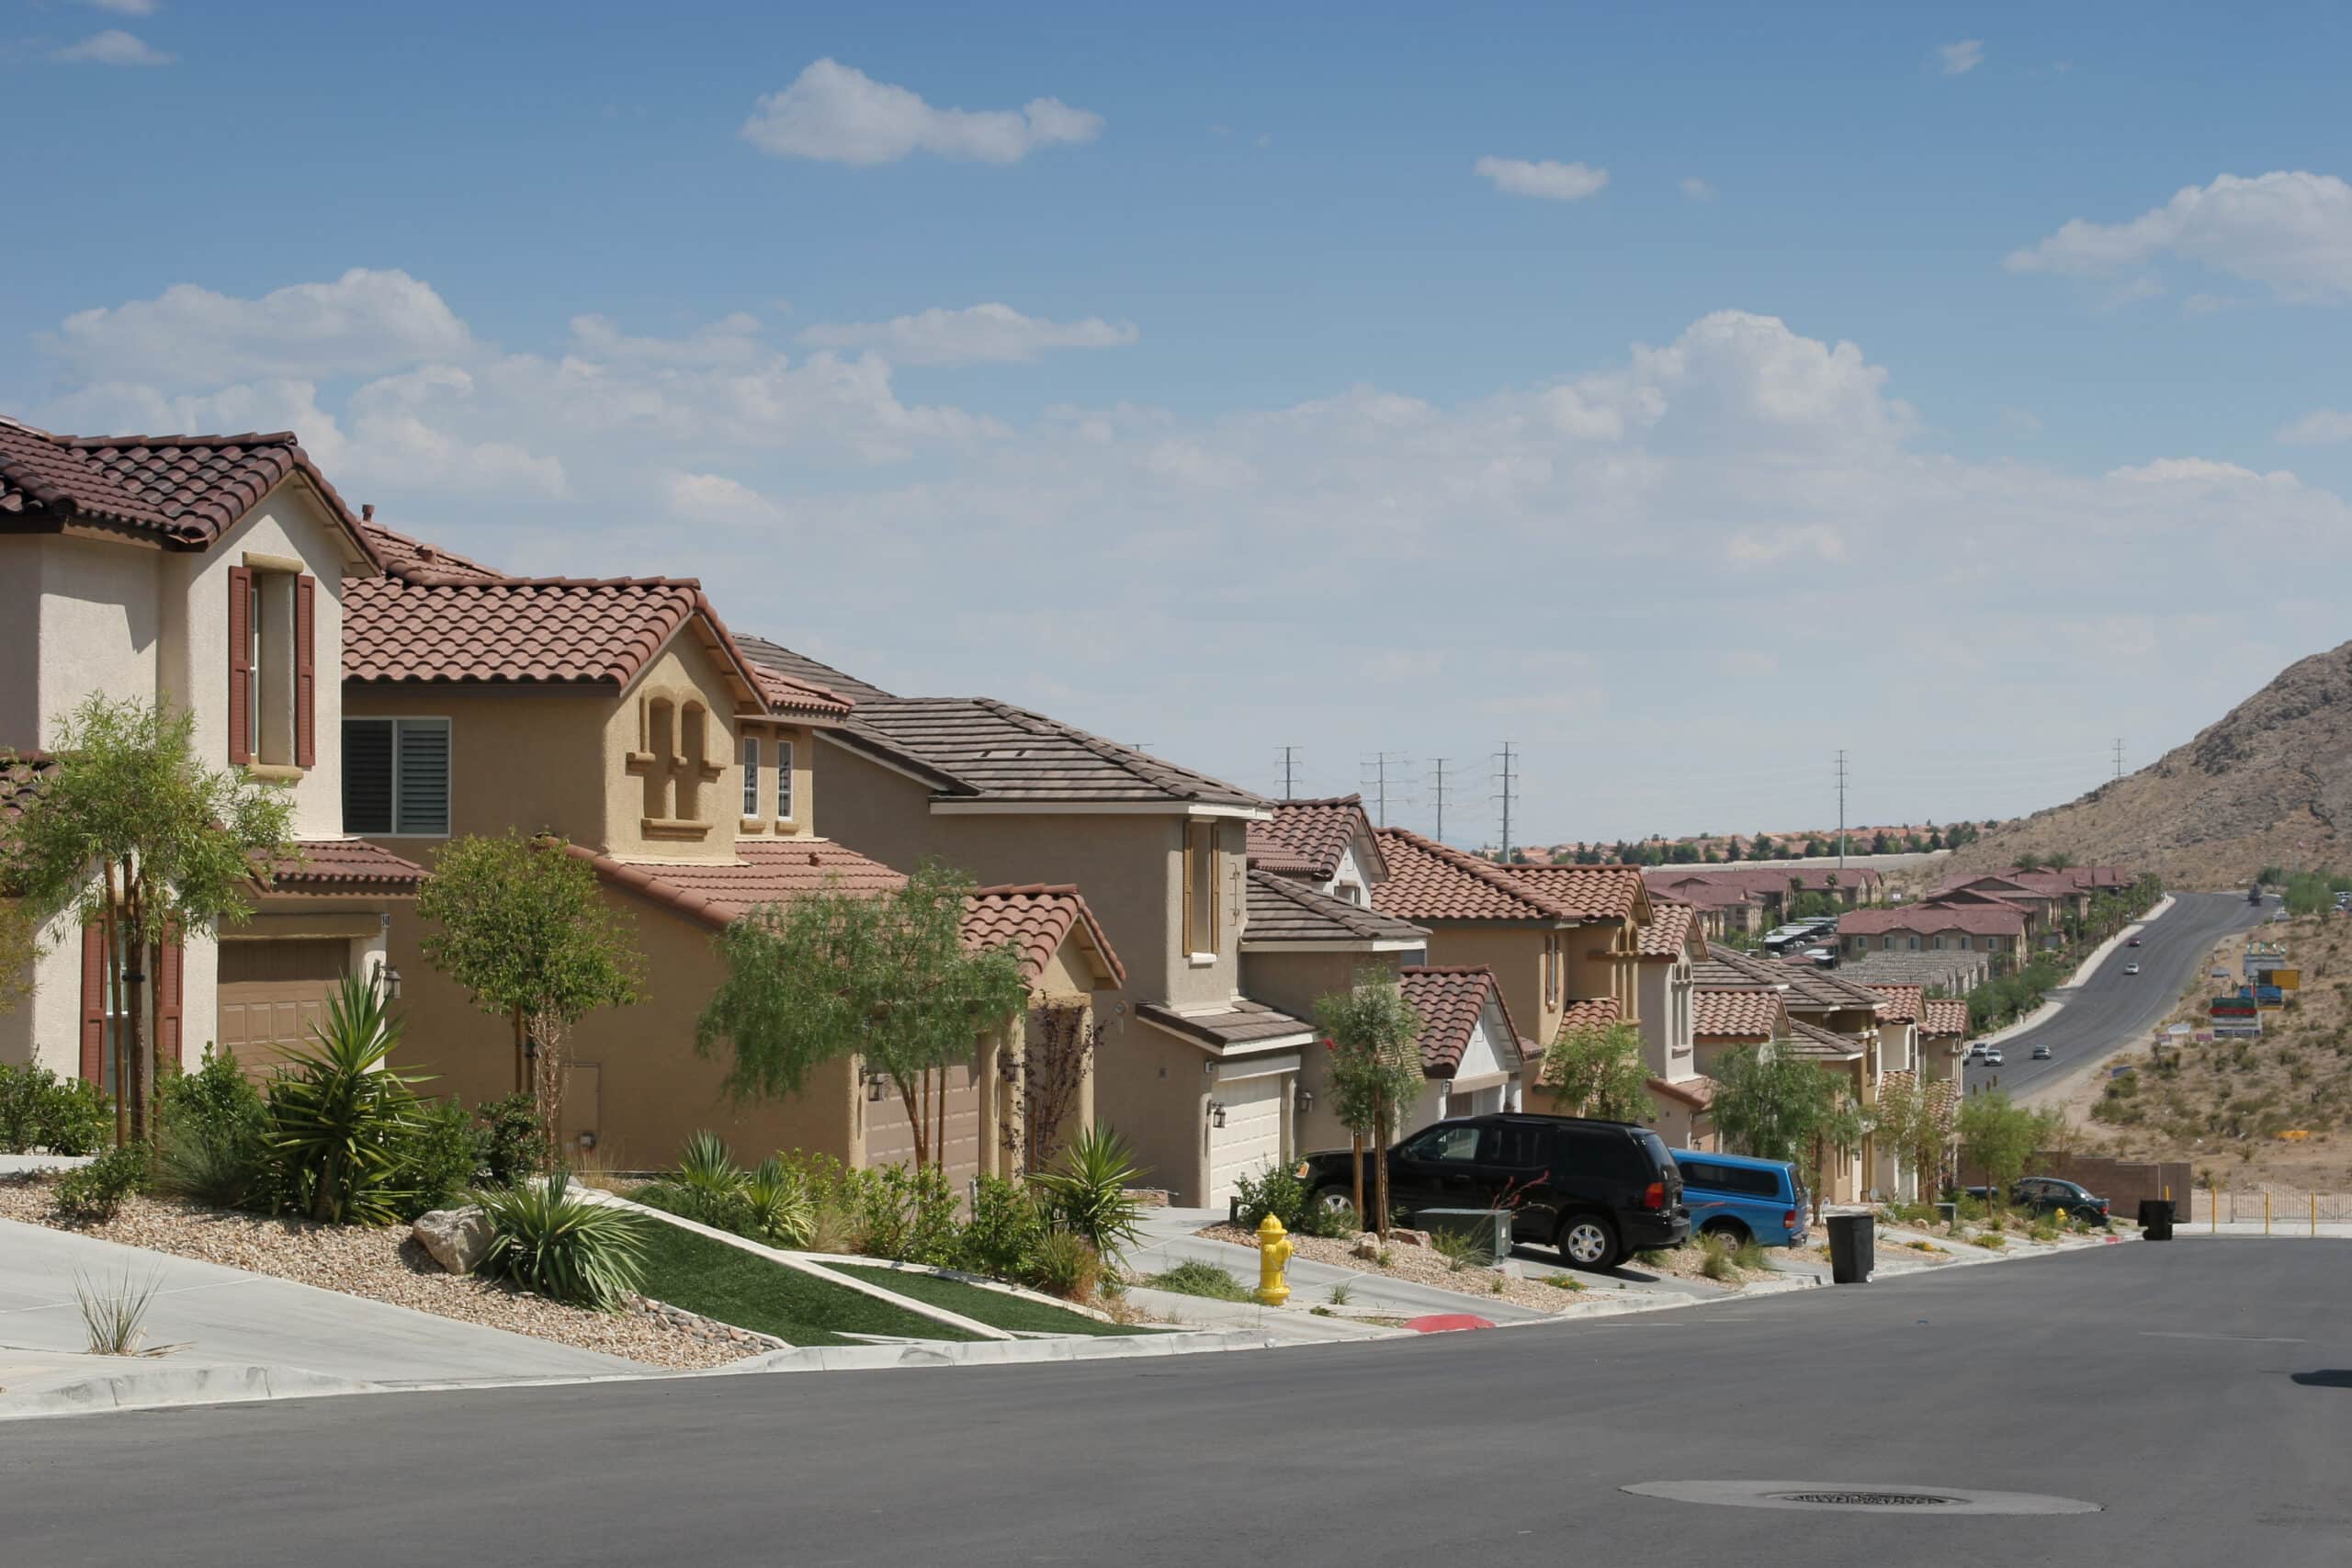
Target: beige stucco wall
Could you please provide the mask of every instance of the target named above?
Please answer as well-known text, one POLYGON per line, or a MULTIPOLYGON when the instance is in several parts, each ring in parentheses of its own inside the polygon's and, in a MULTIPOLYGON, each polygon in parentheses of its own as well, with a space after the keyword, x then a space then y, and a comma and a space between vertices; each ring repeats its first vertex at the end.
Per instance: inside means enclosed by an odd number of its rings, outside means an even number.
POLYGON ((1157 1028, 1129 1020, 1111 1027, 1098 1057, 1097 1104, 1101 1116, 1131 1144, 1145 1172, 1141 1184, 1169 1189, 1180 1205, 1204 1202, 1209 1181, 1207 1107, 1215 1081, 1205 1070, 1211 1064, 1206 1053, 1157 1028))
MULTIPOLYGON (((601 738, 611 704, 610 691, 507 691, 473 688, 382 686, 354 682, 343 691, 344 712, 355 717, 444 717, 450 720, 450 827, 452 835, 496 835, 514 829, 528 834, 549 830, 596 846, 604 819, 607 779, 599 772, 601 738)), ((393 852, 429 866, 443 836, 368 835, 393 852)))
MULTIPOLYGON (((1543 987, 1543 954, 1549 928, 1468 922, 1422 921, 1432 928, 1428 961, 1436 965, 1487 965, 1496 973, 1513 1021, 1521 1033, 1539 1045, 1548 1045, 1556 1035, 1563 1008, 1546 1003, 1543 987)), ((1574 942, 1576 931, 1562 933, 1574 942)))
POLYGON ((737 740, 727 782, 728 801, 738 816, 737 832, 743 839, 788 839, 818 836, 817 802, 813 765, 813 736, 806 727, 737 717, 737 740), (761 742, 761 777, 757 817, 742 816, 741 743, 746 736, 755 736, 761 742), (789 743, 793 760, 789 814, 778 815, 778 743, 789 743))
MULTIPOLYGON (((733 699, 715 659, 682 630, 638 675, 604 715, 601 776, 608 782, 602 842, 616 859, 661 862, 732 862, 741 812, 741 773, 733 699), (687 704, 697 704, 706 711, 704 751, 711 776, 696 778, 695 820, 707 825, 703 832, 648 828, 643 764, 631 765, 642 743, 641 704, 652 698, 668 698, 682 716, 687 704)), ((675 756, 685 756, 685 728, 683 716, 673 723, 675 756)), ((673 767, 669 773, 673 784, 691 777, 691 770, 673 767)), ((670 808, 684 816, 682 783, 670 808)))
MULTIPOLYGON (((1251 953, 1242 958, 1244 990, 1250 997, 1312 1022, 1317 999, 1351 989, 1360 970, 1373 967, 1394 979, 1403 955, 1396 953, 1251 953)), ((1347 1147, 1351 1135, 1337 1115, 1328 1076, 1327 1055, 1318 1043, 1301 1049, 1297 1087, 1314 1096, 1312 1108, 1293 1117, 1298 1148, 1310 1152, 1347 1147)))

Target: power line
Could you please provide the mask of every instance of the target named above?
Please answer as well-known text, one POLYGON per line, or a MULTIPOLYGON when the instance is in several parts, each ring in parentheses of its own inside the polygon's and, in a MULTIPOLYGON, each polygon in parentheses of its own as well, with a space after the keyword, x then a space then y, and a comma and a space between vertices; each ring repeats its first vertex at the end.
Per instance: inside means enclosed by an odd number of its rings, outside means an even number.
POLYGON ((1435 773, 1433 789, 1436 811, 1435 838, 1442 844, 1444 840, 1444 818, 1446 800, 1446 786, 1445 769, 1449 759, 1442 757, 1434 759, 1435 773))
MULTIPOLYGON (((1397 762, 1400 770, 1409 763, 1409 759, 1384 751, 1377 753, 1364 764, 1372 776, 1362 780, 1362 786, 1373 789, 1375 801, 1375 826, 1385 828, 1385 812, 1388 800, 1387 774, 1392 759, 1397 762)), ((1399 804, 1406 803, 1408 796, 1400 790, 1399 804)))
POLYGON ((1500 801, 1501 863, 1511 864, 1511 812, 1514 802, 1517 776, 1512 767, 1514 754, 1511 743, 1506 739, 1499 756, 1499 772, 1498 778, 1500 788, 1495 797, 1500 801))

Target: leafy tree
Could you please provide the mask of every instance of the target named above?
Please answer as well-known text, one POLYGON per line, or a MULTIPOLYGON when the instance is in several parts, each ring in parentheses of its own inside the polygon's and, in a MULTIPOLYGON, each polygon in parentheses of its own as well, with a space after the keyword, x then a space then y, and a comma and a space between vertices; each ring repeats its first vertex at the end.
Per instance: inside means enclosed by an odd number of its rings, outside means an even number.
POLYGON ((2016 869, 2027 872, 2041 870, 2045 863, 2041 856, 2031 851, 2018 855, 2016 862, 2016 869))
POLYGON ((1874 833, 1871 845, 1870 852, 1876 855, 1882 855, 1896 852, 1898 846, 1894 838, 1883 829, 1874 833))
POLYGON ((1828 847, 1822 839, 1816 836, 1807 838, 1803 854, 1806 858, 1819 858, 1828 853, 1828 847))
POLYGON ((1882 1083, 1874 1111, 1874 1130, 1894 1150, 1900 1164, 1914 1172, 1923 1200, 1932 1198, 1951 1139, 1954 1111, 1954 1088, 1950 1082, 1929 1082, 1915 1071, 1889 1074, 1882 1083))
POLYGON ((1646 1087, 1649 1075, 1643 1058, 1643 1042, 1637 1026, 1620 1021, 1611 1025, 1563 1029, 1545 1052, 1541 1067, 1541 1081, 1554 1089, 1568 1113, 1618 1121, 1641 1121, 1650 1108, 1646 1087))
POLYGON ((1963 1160, 1984 1171, 1998 1202, 2005 1200, 2007 1188, 2022 1175, 2026 1164, 2054 1131, 2057 1118, 2054 1112, 2037 1112, 2013 1104, 2006 1091, 1997 1090, 1967 1098, 1959 1110, 1957 1128, 1963 1160))
POLYGON ((427 962, 468 991, 477 1009, 509 1021, 514 1035, 516 1089, 533 1093, 551 1164, 560 1134, 565 1043, 577 1021, 597 1008, 628 1006, 638 1000, 641 960, 633 944, 633 922, 600 896, 594 869, 552 840, 528 840, 512 830, 500 837, 460 836, 443 846, 418 899, 418 915, 433 928, 420 944, 427 962))
POLYGON ((2052 852, 2046 859, 2045 863, 2050 870, 2064 871, 2075 864, 2075 857, 2065 852, 2052 852))
POLYGON ((1767 860, 1780 857, 1780 848, 1769 835, 1759 832, 1749 842, 1747 849, 1747 858, 1753 860, 1767 860))
POLYGON ((1930 830, 1928 836, 1926 847, 1930 851, 1939 851, 1946 847, 1945 837, 1940 829, 1930 830))
POLYGON ((150 1073, 147 1048, 156 999, 143 986, 167 944, 248 919, 251 891, 271 863, 290 858, 291 795, 283 786, 256 784, 239 772, 209 769, 197 755, 193 714, 131 699, 119 702, 93 694, 61 724, 52 750, 54 764, 35 791, 18 793, 21 811, 11 834, 6 878, 22 903, 10 929, 20 951, 53 918, 71 909, 78 925, 99 927, 112 1012, 127 1025, 114 1043, 118 1143, 144 1138, 153 1079, 178 1067, 157 1052, 150 1073))
POLYGON ((1357 1213, 1372 1215, 1374 1228, 1385 1239, 1389 1226, 1386 1145, 1396 1135, 1400 1115, 1420 1093, 1425 1078, 1419 1043, 1426 1020, 1385 972, 1369 967, 1360 972, 1351 989, 1319 998, 1314 1011, 1329 1054, 1329 1081, 1338 1116, 1351 1133, 1357 1213), (1367 1208, 1363 1189, 1363 1154, 1368 1138, 1376 1151, 1374 1202, 1367 1208))
POLYGON ((727 974, 697 1021, 697 1048, 707 1056, 725 1044, 732 1056, 726 1085, 738 1098, 758 1100, 796 1093, 819 1064, 855 1055, 867 1071, 887 1074, 896 1084, 913 1131, 916 1168, 937 1164, 944 1156, 947 1067, 972 1060, 980 1035, 1004 1027, 1024 1010, 1030 994, 1018 955, 1010 944, 976 952, 966 949, 961 933, 972 882, 953 869, 928 860, 896 892, 865 896, 831 888, 752 910, 726 928, 718 940, 727 974))
POLYGON ((1733 1150, 1762 1158, 1795 1161, 1811 1145, 1815 1126, 1829 1112, 1834 1084, 1820 1068, 1798 1057, 1753 1047, 1730 1050, 1718 1059, 1713 1073, 1718 1085, 1711 1108, 1718 1133, 1733 1150))

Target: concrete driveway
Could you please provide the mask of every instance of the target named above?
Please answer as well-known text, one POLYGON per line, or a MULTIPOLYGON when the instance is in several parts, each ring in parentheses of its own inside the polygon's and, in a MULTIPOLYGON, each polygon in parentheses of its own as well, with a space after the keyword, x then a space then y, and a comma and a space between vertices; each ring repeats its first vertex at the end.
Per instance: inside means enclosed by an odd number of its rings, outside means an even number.
POLYGON ((148 1320, 147 1344, 184 1344, 188 1359, 294 1370, 378 1384, 643 1373, 648 1369, 625 1359, 250 1272, 26 1224, 0 1220, 0 1349, 82 1352, 87 1343, 75 1293, 76 1280, 110 1291, 125 1280, 159 1282, 148 1320))

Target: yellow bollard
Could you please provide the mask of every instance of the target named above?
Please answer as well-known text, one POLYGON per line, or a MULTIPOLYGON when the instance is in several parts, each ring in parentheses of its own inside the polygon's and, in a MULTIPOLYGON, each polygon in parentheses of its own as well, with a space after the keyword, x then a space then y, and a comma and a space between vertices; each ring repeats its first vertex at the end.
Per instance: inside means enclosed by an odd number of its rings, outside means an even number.
POLYGON ((1283 1276, 1284 1269, 1295 1250, 1295 1246, 1278 1219, 1270 1213, 1261 1223, 1258 1232, 1261 1254, 1261 1283, 1256 1292, 1257 1299, 1265 1305, 1279 1307, 1284 1303, 1291 1293, 1283 1276))

